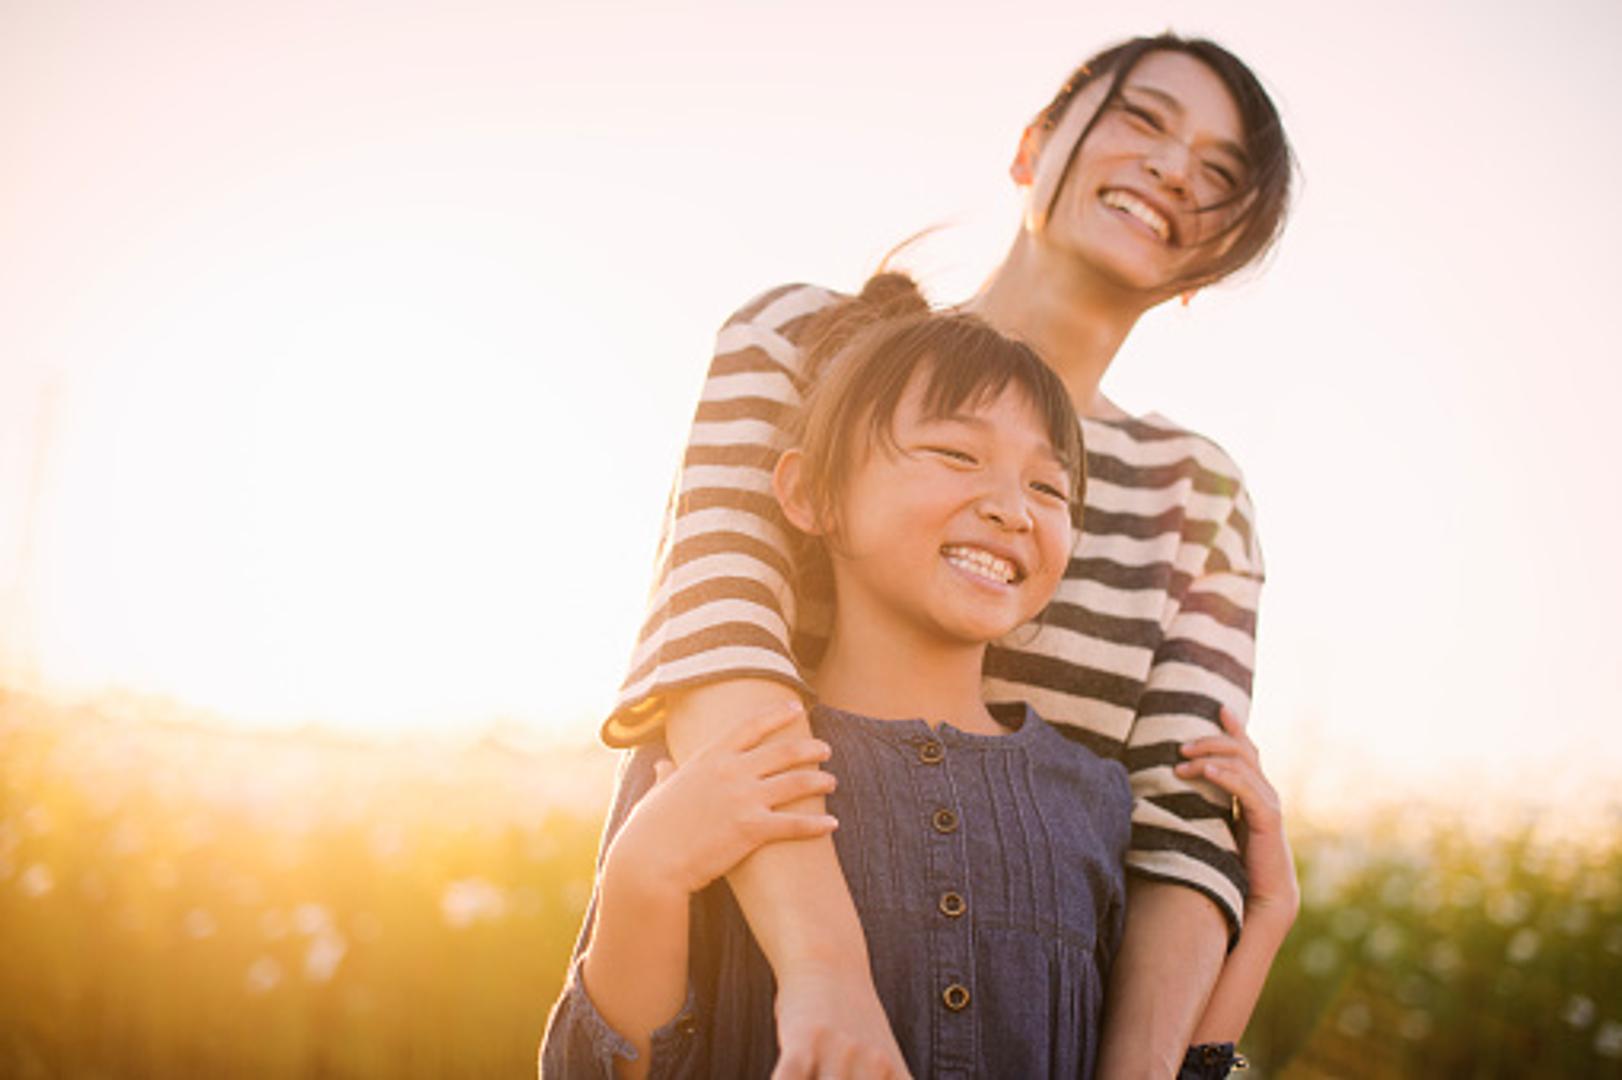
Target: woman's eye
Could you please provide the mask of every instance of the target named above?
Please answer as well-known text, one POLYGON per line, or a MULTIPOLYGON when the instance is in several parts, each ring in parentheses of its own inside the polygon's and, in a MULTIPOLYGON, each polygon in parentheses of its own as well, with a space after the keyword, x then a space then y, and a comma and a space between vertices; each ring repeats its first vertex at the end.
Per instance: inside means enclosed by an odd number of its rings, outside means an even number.
POLYGON ((1122 102, 1121 109, 1134 119, 1156 132, 1162 132, 1166 129, 1164 123, 1158 114, 1142 106, 1127 102, 1122 102))
POLYGON ((1228 190, 1232 190, 1238 187, 1238 179, 1235 173, 1223 165, 1215 163, 1206 163, 1205 169, 1218 183, 1228 190))

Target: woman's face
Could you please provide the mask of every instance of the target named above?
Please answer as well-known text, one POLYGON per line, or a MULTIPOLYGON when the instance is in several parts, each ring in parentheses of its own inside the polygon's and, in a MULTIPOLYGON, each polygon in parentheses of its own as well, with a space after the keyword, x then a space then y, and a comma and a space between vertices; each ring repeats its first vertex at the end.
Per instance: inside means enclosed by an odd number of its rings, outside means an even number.
POLYGON ((1101 75, 1081 90, 1053 130, 1028 132, 1014 176, 1030 184, 1026 226, 1045 246, 1083 261, 1118 286, 1164 298, 1201 273, 1224 251, 1222 242, 1207 243, 1231 221, 1238 207, 1213 208, 1243 187, 1248 169, 1240 111, 1220 78, 1201 61, 1179 52, 1153 52, 1140 59, 1065 169, 1076 140, 1102 103, 1111 78, 1101 75), (1021 160, 1030 162, 1022 177, 1021 160))

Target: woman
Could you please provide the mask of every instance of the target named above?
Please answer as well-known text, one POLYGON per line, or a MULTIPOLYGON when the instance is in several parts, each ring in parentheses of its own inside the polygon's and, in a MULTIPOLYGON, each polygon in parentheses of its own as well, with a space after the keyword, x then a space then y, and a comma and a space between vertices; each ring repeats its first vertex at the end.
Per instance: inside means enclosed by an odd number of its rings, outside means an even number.
MULTIPOLYGON (((1085 429, 1091 479, 1084 523, 1053 606, 987 654, 984 693, 994 706, 1026 701, 1064 732, 1128 766, 1135 796, 1126 936, 1111 977, 1100 1075, 1168 1075, 1175 1072, 1244 910, 1244 882, 1231 831, 1231 801, 1178 765, 1180 745, 1216 731, 1221 709, 1247 712, 1261 560, 1239 471, 1215 445, 1156 416, 1132 419, 1099 392, 1100 379, 1143 312, 1251 264, 1269 248, 1282 226, 1290 183, 1291 160, 1276 110, 1250 70, 1218 45, 1166 35, 1114 46, 1083 66, 1024 132, 1010 174, 1026 191, 1026 211, 1010 251, 966 309, 1034 346, 1060 375, 1085 429)), ((662 727, 678 762, 760 713, 798 707, 806 686, 789 643, 813 656, 828 617, 813 597, 793 597, 786 531, 770 494, 770 468, 801 395, 799 337, 835 294, 795 285, 769 292, 744 308, 722 329, 667 524, 658 585, 618 708, 604 728, 609 742, 628 746, 662 727)), ((778 980, 777 1018, 783 1076, 901 1074, 901 1062, 873 989, 862 934, 829 839, 769 845, 728 876, 778 980)), ((804 735, 804 722, 785 728, 784 738, 804 735)))

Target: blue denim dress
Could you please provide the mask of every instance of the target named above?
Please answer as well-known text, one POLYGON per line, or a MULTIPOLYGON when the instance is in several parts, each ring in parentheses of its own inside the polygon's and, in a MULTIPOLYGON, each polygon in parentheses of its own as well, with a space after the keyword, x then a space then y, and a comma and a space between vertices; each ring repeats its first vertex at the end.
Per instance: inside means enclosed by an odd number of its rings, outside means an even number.
MULTIPOLYGON (((967 734, 945 724, 933 729, 921 720, 885 721, 817 707, 812 727, 834 750, 827 766, 840 780, 827 805, 841 822, 834 841, 867 938, 878 993, 912 1074, 919 1077, 1086 1077, 1092 1075, 1106 975, 1124 927, 1124 855, 1129 838, 1131 798, 1125 769, 1066 738, 1028 709, 1013 718, 1016 730, 999 736, 967 734)), ((653 1076, 768 1077, 777 1058, 773 977, 724 880, 695 896, 691 932, 691 987, 687 1006, 653 1038, 653 1076)), ((575 970, 552 1018, 541 1056, 547 1076, 611 1076, 613 1055, 630 1047, 596 1015, 575 970)), ((610 820, 610 835, 650 784, 658 749, 642 748, 630 757, 610 820)))

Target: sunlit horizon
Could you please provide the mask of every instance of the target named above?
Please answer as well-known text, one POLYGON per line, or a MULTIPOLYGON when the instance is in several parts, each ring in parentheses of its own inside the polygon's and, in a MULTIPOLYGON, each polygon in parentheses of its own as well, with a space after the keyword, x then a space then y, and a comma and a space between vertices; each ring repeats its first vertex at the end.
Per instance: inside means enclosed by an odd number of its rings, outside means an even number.
POLYGON ((1403 7, 1342 13, 1184 2, 1107 15, 1038 4, 1015 15, 955 17, 903 4, 864 16, 861 42, 836 17, 803 18, 722 3, 709 12, 538 11, 510 3, 419 18, 337 17, 319 4, 167 14, 54 6, 9 14, 0 41, 0 135, 18 166, 0 174, 0 296, 0 683, 63 701, 161 700, 251 729, 325 728, 375 738, 520 727, 560 741, 588 741, 613 697, 636 632, 661 515, 715 326, 753 293, 787 279, 854 288, 892 245, 921 228, 952 225, 913 256, 937 299, 960 299, 998 257, 1014 220, 1004 166, 1023 123, 1087 49, 1144 28, 1208 32, 1254 62, 1280 100, 1303 166, 1304 188, 1281 250, 1267 272, 1151 314, 1112 370, 1105 389, 1130 410, 1161 412, 1215 438, 1240 462, 1256 497, 1267 563, 1254 714, 1258 738, 1304 800, 1366 784, 1514 791, 1518 774, 1573 791, 1622 768, 1613 728, 1622 687, 1611 608, 1622 595, 1622 568, 1608 551, 1622 518, 1614 412, 1622 380, 1607 322, 1622 215, 1599 199, 1578 231, 1539 211, 1548 160, 1585 160, 1601 176, 1622 163, 1606 110, 1619 81, 1601 47, 1616 13, 1482 8, 1469 24, 1403 7), (1453 49, 1441 65, 1429 40, 1445 30, 1453 49))

